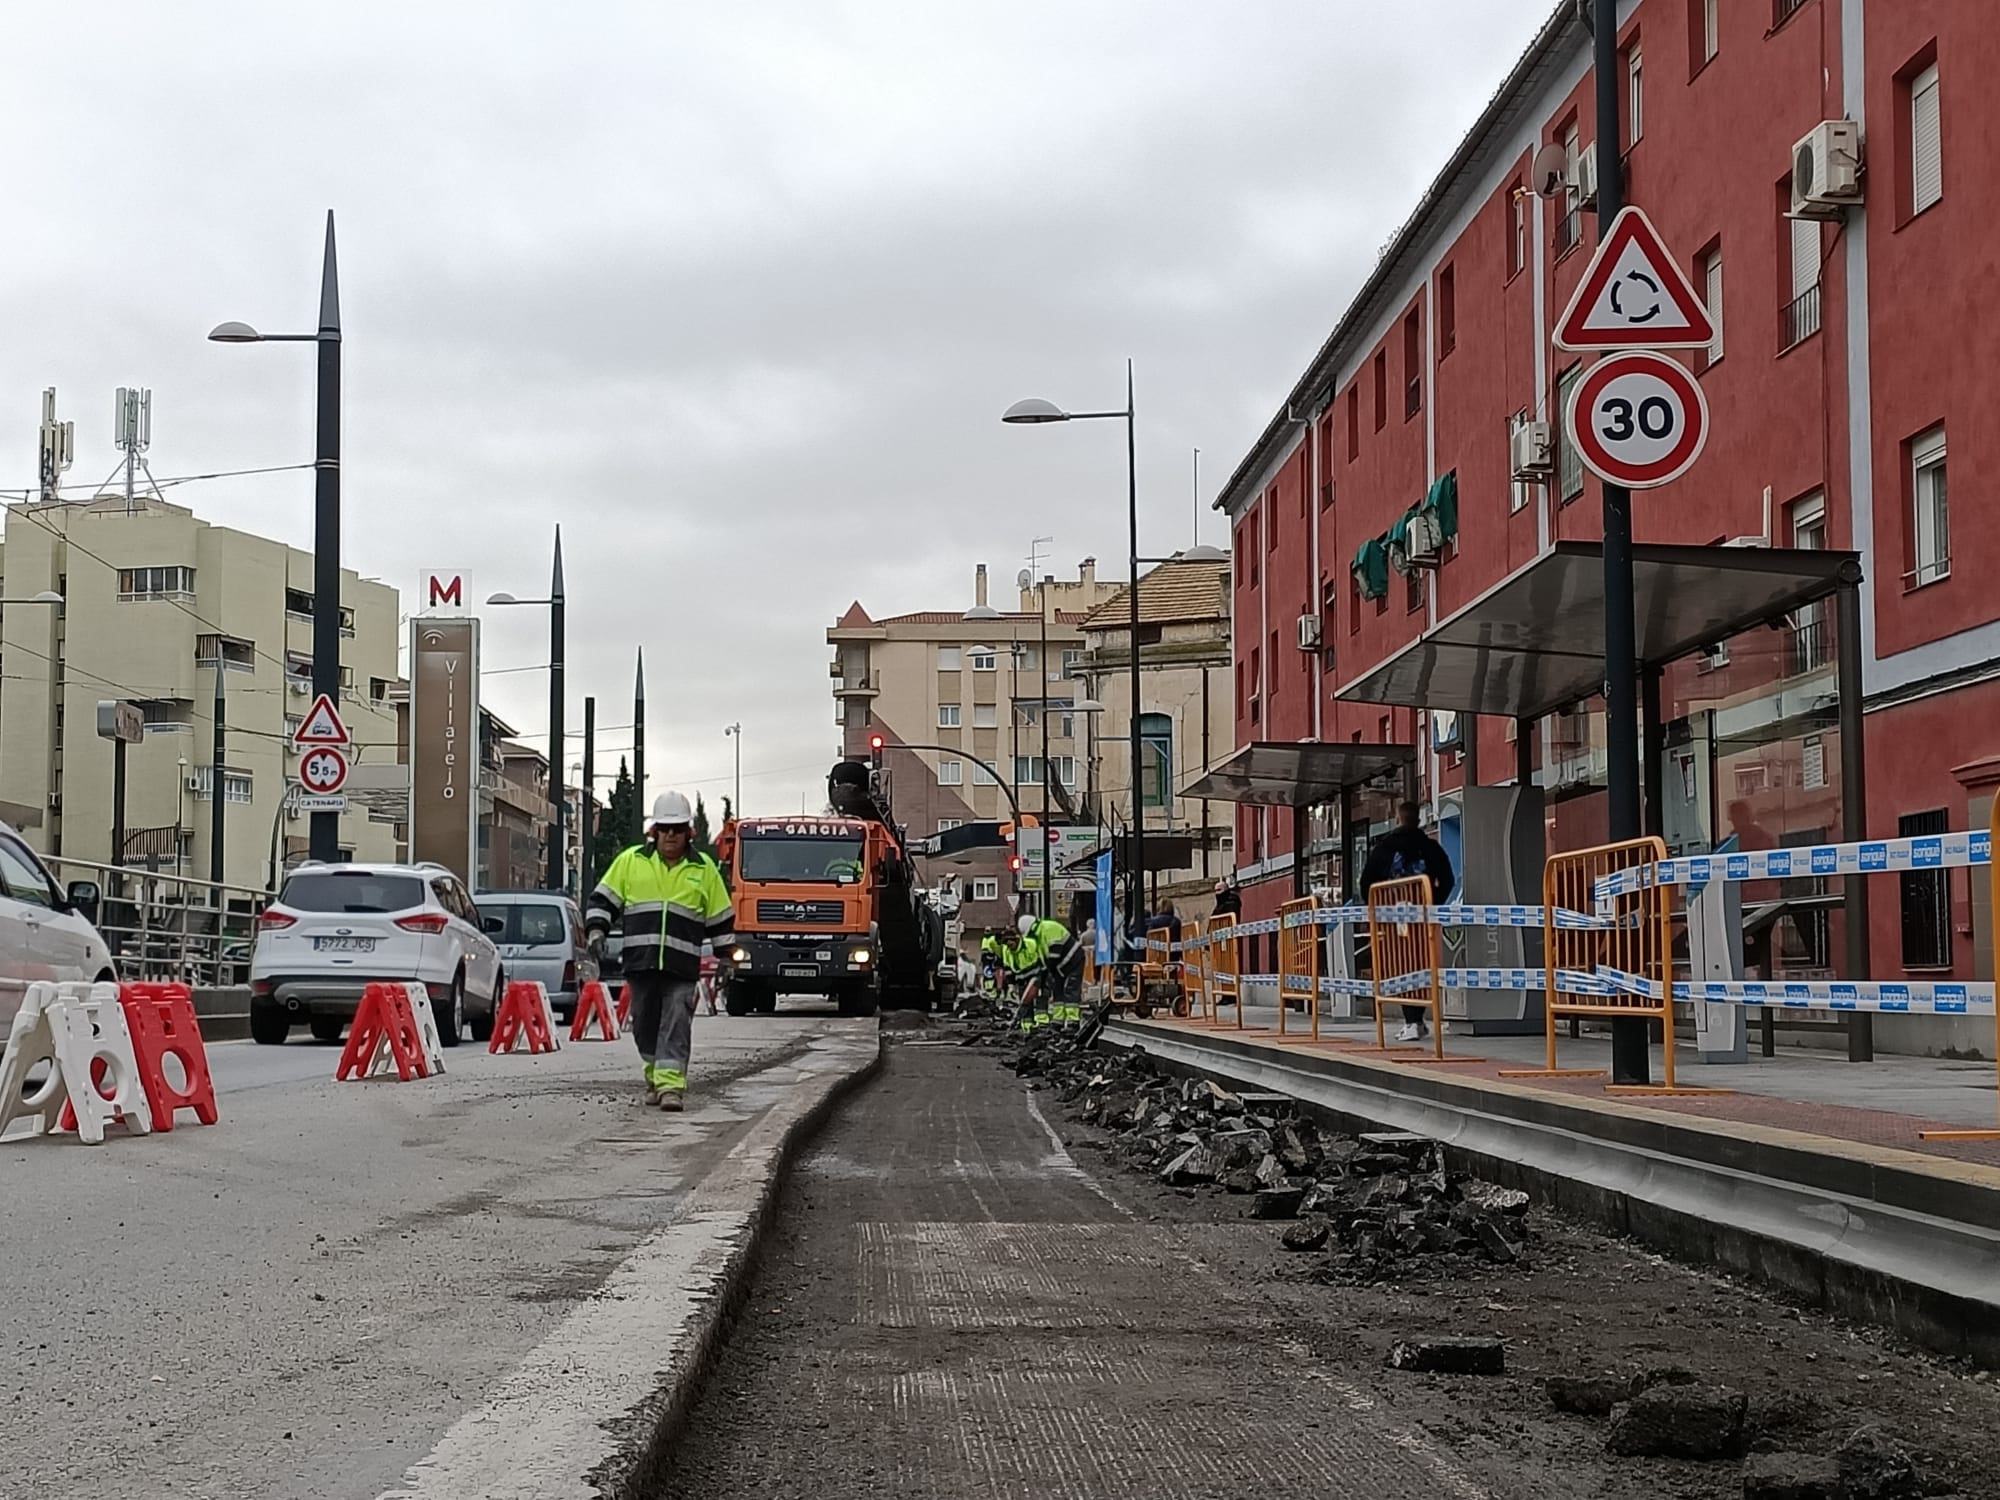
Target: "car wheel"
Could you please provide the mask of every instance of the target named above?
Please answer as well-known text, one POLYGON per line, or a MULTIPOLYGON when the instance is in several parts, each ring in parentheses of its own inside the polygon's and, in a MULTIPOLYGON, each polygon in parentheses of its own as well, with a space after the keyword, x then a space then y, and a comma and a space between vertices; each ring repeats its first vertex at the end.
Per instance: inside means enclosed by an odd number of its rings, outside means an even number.
POLYGON ((292 1023, 286 1010, 275 1004, 268 1003, 260 1004, 253 1001, 250 1012, 250 1030, 253 1041, 260 1045, 282 1045, 287 1039, 292 1023))
POLYGON ((327 1043, 340 1042, 345 1026, 345 1021, 339 1016, 313 1016, 310 1022, 311 1033, 316 1040, 327 1043))
POLYGON ((445 1047, 454 1047, 459 1044, 464 1016, 463 989, 463 975, 455 975, 443 1001, 443 1009, 437 1015, 440 1039, 445 1047))

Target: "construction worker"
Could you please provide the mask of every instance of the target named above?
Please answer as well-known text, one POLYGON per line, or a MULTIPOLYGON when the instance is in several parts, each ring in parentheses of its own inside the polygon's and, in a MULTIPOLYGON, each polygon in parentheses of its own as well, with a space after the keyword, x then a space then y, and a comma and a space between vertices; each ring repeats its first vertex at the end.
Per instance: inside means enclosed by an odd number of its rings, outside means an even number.
POLYGON ((1037 1003, 1035 1009, 1037 1024, 1075 1022, 1081 1019, 1080 998, 1076 991, 1083 953, 1067 927, 1052 918, 1037 918, 1030 913, 1019 918, 1018 927, 1024 942, 1034 947, 1036 961, 1037 1003))
POLYGON ((1011 929, 1001 930, 998 938, 1001 965, 1005 976, 1003 996, 1008 989, 1018 994, 1016 1015, 1021 1030, 1028 1031, 1046 1022, 1046 1015, 1038 1023, 1031 1008, 1029 995, 1033 976, 1039 962, 1039 951, 1024 933, 1011 929))
POLYGON ((999 930, 990 930, 980 937, 980 983, 982 991, 997 996, 1000 988, 999 974, 1001 967, 1000 954, 1001 944, 999 930))
POLYGON ((645 1103, 673 1111, 683 1110, 704 942, 720 957, 734 945, 732 900, 714 860, 692 850, 693 812, 685 795, 670 791, 659 794, 647 825, 648 841, 620 852, 589 897, 585 927, 592 952, 600 949, 613 923, 623 920, 623 969, 631 994, 632 1035, 644 1061, 645 1103))

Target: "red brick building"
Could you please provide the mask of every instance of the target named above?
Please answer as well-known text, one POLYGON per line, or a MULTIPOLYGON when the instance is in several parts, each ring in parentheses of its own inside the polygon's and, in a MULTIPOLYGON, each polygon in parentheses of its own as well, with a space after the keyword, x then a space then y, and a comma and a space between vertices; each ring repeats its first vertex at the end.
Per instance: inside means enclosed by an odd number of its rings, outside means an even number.
MULTIPOLYGON (((1946 468, 1976 476, 2000 434, 1989 378, 2000 384, 2000 312, 1986 299, 2000 269, 1987 229, 2000 202, 2000 104, 1980 83, 2000 66, 2000 8, 1984 0, 1637 0, 1621 8, 1620 148, 1629 200, 1645 209, 1719 319, 1717 345, 1691 354, 1713 418, 1706 453, 1681 480, 1633 496, 1634 537, 1642 543, 1714 544, 1738 539, 1857 552, 1860 560, 1868 834, 1875 837, 1965 827, 1991 793, 1973 764, 2000 751, 2000 594, 1984 583, 2000 566, 2000 514, 1967 482, 1947 505, 1946 468), (1795 146, 1826 122, 1854 121, 1862 144, 1857 198, 1792 218, 1795 146)), ((1486 716, 1464 726, 1339 695, 1559 541, 1600 535, 1600 489, 1561 437, 1561 403, 1587 359, 1555 349, 1550 333, 1598 241, 1589 189, 1596 132, 1590 35, 1564 0, 1439 175, 1217 500, 1233 524, 1237 741, 1383 741, 1415 745, 1424 795, 1445 795, 1465 777, 1464 735, 1480 781, 1511 780, 1521 732, 1546 795, 1552 849, 1596 842, 1605 828, 1601 702, 1527 727, 1486 716), (1449 476, 1456 481, 1456 529, 1431 566, 1389 572, 1379 598, 1351 565, 1449 476), (1512 478, 1511 428, 1551 421, 1559 455, 1545 483, 1512 478), (1553 198, 1536 196, 1530 163, 1549 142, 1578 164, 1553 198)), ((1840 838, 1831 604, 1672 668, 1662 691, 1669 751, 1701 823, 1683 843, 1726 834, 1797 843, 1840 838)), ((1972 885, 1963 870, 1871 886, 1874 972, 1975 972, 1972 885)), ((1293 823, 1282 812, 1243 809, 1236 834, 1248 915, 1266 915, 1289 888, 1293 823)), ((1785 968, 1826 967, 1825 930, 1793 934, 1785 968)))

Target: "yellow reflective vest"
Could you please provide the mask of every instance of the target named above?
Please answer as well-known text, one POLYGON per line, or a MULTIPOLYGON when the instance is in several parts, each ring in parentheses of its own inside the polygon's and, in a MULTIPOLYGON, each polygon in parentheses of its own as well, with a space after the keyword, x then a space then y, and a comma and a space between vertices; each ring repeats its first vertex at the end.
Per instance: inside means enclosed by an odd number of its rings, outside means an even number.
POLYGON ((589 898, 586 928, 607 933, 614 921, 623 921, 623 967, 628 972, 657 971, 669 979, 698 980, 704 941, 720 953, 734 942, 732 900, 716 863, 705 855, 693 853, 669 866, 650 843, 627 848, 616 857, 589 898))

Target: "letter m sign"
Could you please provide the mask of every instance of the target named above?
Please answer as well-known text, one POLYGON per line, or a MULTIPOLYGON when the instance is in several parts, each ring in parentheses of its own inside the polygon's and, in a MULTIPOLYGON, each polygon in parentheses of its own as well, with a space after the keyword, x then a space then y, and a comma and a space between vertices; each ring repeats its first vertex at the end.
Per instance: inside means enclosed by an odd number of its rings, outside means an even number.
POLYGON ((428 576, 428 608, 435 609, 442 607, 464 608, 462 575, 445 575, 433 574, 428 576))

